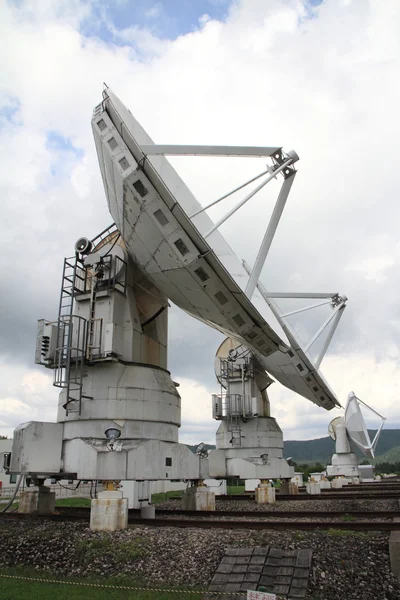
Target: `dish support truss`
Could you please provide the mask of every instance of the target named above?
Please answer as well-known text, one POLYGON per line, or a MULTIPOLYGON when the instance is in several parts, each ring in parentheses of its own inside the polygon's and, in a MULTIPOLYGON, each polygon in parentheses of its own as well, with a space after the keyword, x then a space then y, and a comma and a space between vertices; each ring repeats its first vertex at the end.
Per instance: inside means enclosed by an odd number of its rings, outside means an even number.
POLYGON ((260 276, 269 252, 297 172, 294 165, 299 159, 297 153, 292 150, 286 153, 280 147, 241 147, 182 145, 169 145, 150 144, 142 146, 142 151, 147 155, 236 157, 269 157, 272 161, 272 165, 267 165, 264 171, 188 216, 189 216, 195 225, 195 217, 260 179, 260 183, 222 217, 213 226, 204 236, 205 240, 271 181, 282 175, 283 181, 254 264, 252 269, 243 259, 242 264, 249 277, 245 292, 250 301, 256 288, 275 316, 293 347, 300 348, 297 334, 287 320, 291 316, 327 305, 331 306, 332 312, 302 350, 308 357, 317 370, 320 366, 346 307, 347 297, 338 293, 314 292, 307 293, 299 292, 268 292, 260 281, 260 276), (290 299, 323 300, 286 313, 280 311, 274 299, 290 299), (326 338, 316 358, 311 356, 310 351, 325 331, 326 338))

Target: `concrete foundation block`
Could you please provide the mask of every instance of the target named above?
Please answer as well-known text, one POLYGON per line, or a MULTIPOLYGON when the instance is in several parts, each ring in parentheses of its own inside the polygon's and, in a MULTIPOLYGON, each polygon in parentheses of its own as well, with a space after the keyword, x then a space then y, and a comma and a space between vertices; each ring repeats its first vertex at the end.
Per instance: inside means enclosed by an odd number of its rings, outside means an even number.
POLYGON ((331 483, 330 481, 326 479, 323 479, 319 482, 321 490, 322 489, 330 489, 331 487, 331 483))
POLYGON ((54 512, 55 508, 55 492, 52 492, 49 487, 41 486, 38 490, 21 492, 19 503, 18 512, 28 514, 32 513, 43 514, 49 514, 54 512))
POLYGON ((337 478, 332 481, 331 484, 332 489, 340 489, 343 487, 343 483, 341 478, 337 478))
POLYGON ((195 510, 200 511, 204 510, 211 511, 215 510, 215 493, 210 491, 207 487, 203 486, 196 487, 194 486, 186 490, 182 497, 182 510, 195 510))
POLYGON ((307 493, 311 495, 319 495, 321 494, 321 490, 320 483, 318 482, 307 482, 306 487, 307 493))
POLYGON ((299 494, 299 490, 297 484, 293 482, 291 482, 287 485, 289 485, 289 495, 297 495, 299 494))
POLYGON ((91 501, 90 528, 97 531, 114 531, 126 529, 128 526, 128 499, 122 497, 122 492, 114 491, 116 492, 102 492, 98 494, 98 498, 91 501))
POLYGON ((275 488, 271 487, 267 484, 261 484, 255 488, 255 500, 257 504, 271 504, 275 502, 276 498, 276 492, 275 488))

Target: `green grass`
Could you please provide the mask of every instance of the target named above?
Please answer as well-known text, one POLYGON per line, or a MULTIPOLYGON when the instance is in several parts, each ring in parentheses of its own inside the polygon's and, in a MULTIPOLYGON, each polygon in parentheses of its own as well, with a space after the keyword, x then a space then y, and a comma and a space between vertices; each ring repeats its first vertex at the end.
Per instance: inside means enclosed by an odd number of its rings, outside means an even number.
POLYGON ((89 498, 71 497, 69 498, 65 498, 57 500, 56 501, 56 506, 79 507, 90 507, 91 503, 91 499, 89 498))
POLYGON ((238 486, 227 486, 227 491, 228 495, 241 495, 245 493, 245 486, 240 485, 238 486))
POLYGON ((171 491, 163 493, 158 493, 152 494, 151 499, 152 504, 158 504, 167 500, 170 499, 176 498, 181 499, 183 494, 183 490, 180 490, 176 491, 171 491))
POLYGON ((360 537, 369 537, 374 534, 374 532, 368 531, 347 530, 343 529, 329 529, 327 532, 328 535, 334 537, 349 537, 353 536, 360 537))
POLYGON ((349 522, 354 521, 357 519, 352 515, 348 514, 344 514, 340 516, 340 520, 345 522, 349 522))
POLYGON ((178 588, 173 592, 164 591, 161 587, 158 592, 150 591, 138 591, 118 589, 73 585, 64 584, 66 580, 81 583, 94 583, 106 586, 116 585, 132 587, 142 587, 139 583, 115 578, 101 581, 92 579, 74 578, 68 578, 50 575, 29 569, 0 569, 0 594, 1 600, 84 600, 122 600, 154 600, 171 600, 202 599, 202 594, 197 595, 186 593, 184 588, 178 588), (60 583, 51 583, 2 578, 1 575, 7 575, 45 579, 50 579, 60 581, 60 583))
POLYGON ((94 560, 100 556, 104 559, 110 558, 110 560, 118 559, 122 562, 131 561, 137 558, 141 558, 147 554, 147 544, 144 538, 122 542, 115 544, 112 537, 105 534, 102 538, 89 539, 83 538, 77 541, 77 545, 80 556, 81 563, 90 565, 94 560))

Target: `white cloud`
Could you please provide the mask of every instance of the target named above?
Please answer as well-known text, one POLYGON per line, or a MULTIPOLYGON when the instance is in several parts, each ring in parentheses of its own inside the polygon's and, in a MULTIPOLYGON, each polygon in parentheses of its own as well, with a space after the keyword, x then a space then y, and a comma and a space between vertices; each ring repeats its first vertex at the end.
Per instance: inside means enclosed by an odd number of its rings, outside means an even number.
POLYGON ((34 368, 29 368, 2 361, 0 365, 0 435, 11 437, 14 429, 18 424, 32 420, 55 421, 56 417, 58 393, 56 388, 52 386, 53 376, 47 371, 41 372, 34 368))
MULTIPOLYGON (((35 318, 56 316, 62 256, 70 254, 76 239, 82 235, 93 236, 110 223, 90 129, 91 110, 101 100, 101 83, 106 80, 159 143, 283 144, 286 150, 294 147, 300 155, 299 172, 262 278, 268 287, 289 290, 326 289, 346 293, 351 300, 338 334, 334 354, 326 359, 326 377, 343 401, 352 388, 362 399, 387 412, 388 425, 399 421, 396 383, 399 311, 396 298, 399 281, 398 224, 400 217, 395 159, 400 126, 397 115, 400 98, 399 70, 400 54, 400 4, 395 0, 341 2, 327 0, 317 8, 315 18, 307 20, 303 2, 241 0, 231 5, 226 22, 211 21, 172 42, 160 40, 150 31, 133 27, 117 31, 105 12, 103 22, 119 46, 80 34, 80 24, 94 19, 90 3, 28 0, 19 6, 6 3, 0 5, 0 53, 8 58, 1 65, 0 104, 18 108, 13 123, 2 117, 0 164, 2 211, 0 269, 3 285, 3 354, 7 356, 7 382, 12 375, 20 382, 15 389, 2 388, 0 418, 10 432, 19 411, 11 421, 3 416, 19 401, 27 418, 46 418, 55 413, 57 393, 31 374, 38 371, 23 365, 33 353, 35 318), (84 158, 48 147, 47 132, 55 131, 84 152, 84 158), (53 164, 63 165, 63 178, 51 173, 53 164)), ((214 348, 202 347, 201 340, 216 340, 194 321, 190 336, 179 330, 179 319, 171 319, 175 370, 173 377, 184 382, 183 407, 189 398, 196 398, 196 406, 184 409, 184 424, 200 423, 199 435, 215 428, 206 406, 212 385, 214 348)), ((184 159, 174 161, 201 201, 208 202, 263 168, 263 162, 184 159)), ((274 383, 272 390, 276 415, 287 438, 324 433, 331 416, 274 383)), ((242 258, 253 261, 272 205, 267 192, 244 207, 222 230, 242 258)), ((220 216, 229 204, 222 203, 211 215, 220 216)))

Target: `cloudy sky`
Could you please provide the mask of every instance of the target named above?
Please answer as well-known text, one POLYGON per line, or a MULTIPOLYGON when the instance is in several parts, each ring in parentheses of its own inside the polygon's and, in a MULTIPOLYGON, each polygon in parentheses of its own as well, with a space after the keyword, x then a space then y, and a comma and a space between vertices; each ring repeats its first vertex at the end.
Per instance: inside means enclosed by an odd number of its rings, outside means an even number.
MULTIPOLYGON (((400 427, 399 383, 400 287, 399 187, 396 166, 398 158, 400 87, 400 2, 396 0, 152 0, 4 0, 0 2, 0 138, 1 232, 0 275, 2 283, 0 306, 0 434, 12 435, 13 427, 26 420, 55 420, 57 397, 50 373, 33 365, 37 318, 55 319, 56 315, 63 257, 72 253, 75 241, 82 235, 91 237, 110 224, 90 127, 92 109, 101 99, 103 81, 116 92, 157 143, 280 145, 301 155, 296 180, 261 279, 269 291, 339 291, 349 297, 349 305, 321 369, 343 404, 350 389, 388 417, 387 428, 400 427)), ((181 385, 183 411, 182 442, 212 442, 216 424, 211 418, 211 393, 219 392, 213 371, 214 353, 223 337, 172 307, 170 314, 170 370, 181 385)), ((207 203, 264 168, 241 159, 184 159, 173 163, 202 203, 207 203)), ((275 383, 270 389, 273 412, 288 439, 306 439, 325 435, 328 423, 339 411, 326 412, 275 383)), ((267 190, 224 225, 221 230, 240 257, 253 262, 273 204, 267 190)), ((227 205, 213 209, 212 219, 227 211, 227 205)))

